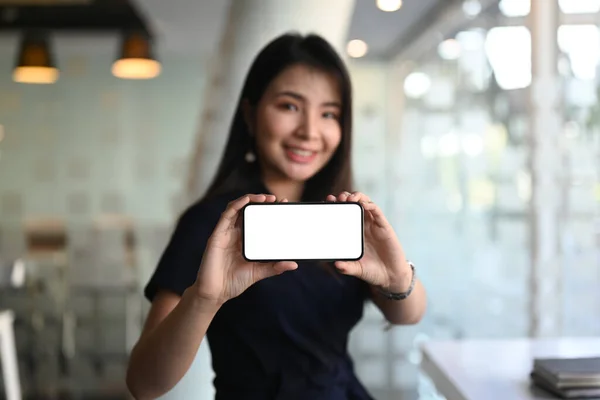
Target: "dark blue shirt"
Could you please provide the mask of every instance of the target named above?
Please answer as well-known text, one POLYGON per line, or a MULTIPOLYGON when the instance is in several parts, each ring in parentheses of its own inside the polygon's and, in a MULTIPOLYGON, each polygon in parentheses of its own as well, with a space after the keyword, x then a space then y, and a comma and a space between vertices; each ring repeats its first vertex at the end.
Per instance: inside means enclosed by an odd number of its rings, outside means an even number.
MULTIPOLYGON (((303 400, 368 400, 372 399, 356 377, 347 349, 349 333, 362 317, 364 304, 369 292, 367 284, 360 280, 337 273, 332 266, 312 263, 299 263, 298 269, 256 283, 239 296, 225 303, 217 313, 206 333, 212 356, 217 400, 264 400, 268 399, 303 400)), ((181 294, 194 283, 207 241, 221 214, 229 202, 245 193, 234 193, 195 204, 183 213, 154 273, 145 289, 145 296, 151 301, 159 289, 181 294)))

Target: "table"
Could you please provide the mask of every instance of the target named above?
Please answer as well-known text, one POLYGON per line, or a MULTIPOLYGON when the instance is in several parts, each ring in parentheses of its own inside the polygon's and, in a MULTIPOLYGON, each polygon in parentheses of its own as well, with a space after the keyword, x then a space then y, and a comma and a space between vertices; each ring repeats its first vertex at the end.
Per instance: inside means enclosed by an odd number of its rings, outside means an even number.
POLYGON ((557 399, 551 395, 531 385, 529 377, 535 357, 581 357, 600 356, 600 338, 557 338, 553 339, 478 340, 449 341, 425 343, 421 348, 422 356, 421 368, 432 380, 440 394, 448 400, 528 400, 557 399))
POLYGON ((18 366, 14 336, 14 331, 13 326, 14 316, 11 311, 0 311, 0 353, 2 368, 3 379, 5 388, 5 396, 7 400, 21 400, 21 391, 18 366))

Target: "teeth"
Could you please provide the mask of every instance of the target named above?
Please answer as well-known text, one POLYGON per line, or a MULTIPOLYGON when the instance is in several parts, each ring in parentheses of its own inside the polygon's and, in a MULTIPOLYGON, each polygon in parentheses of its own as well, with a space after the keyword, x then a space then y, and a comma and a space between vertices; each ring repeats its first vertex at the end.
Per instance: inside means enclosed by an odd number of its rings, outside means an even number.
POLYGON ((293 153, 300 156, 307 157, 312 155, 313 153, 313 152, 305 150, 295 149, 290 149, 292 153, 293 153))

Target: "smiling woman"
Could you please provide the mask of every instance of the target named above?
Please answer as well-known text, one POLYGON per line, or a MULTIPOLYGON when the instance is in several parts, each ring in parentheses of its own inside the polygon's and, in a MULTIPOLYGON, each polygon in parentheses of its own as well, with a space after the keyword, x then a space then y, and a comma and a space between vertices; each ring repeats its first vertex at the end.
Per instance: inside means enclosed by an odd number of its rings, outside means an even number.
MULTIPOLYGON (((390 225, 379 208, 364 194, 351 192, 351 84, 345 65, 329 43, 317 36, 282 35, 266 46, 253 62, 239 98, 224 156, 208 193, 182 215, 168 246, 144 292, 152 305, 142 336, 132 352, 126 382, 137 399, 155 398, 170 390, 187 372, 204 337, 208 339, 212 356, 217 400, 307 399, 318 400, 372 400, 356 376, 347 347, 349 333, 361 319, 365 300, 372 299, 390 323, 405 324, 418 322, 425 310, 425 294, 390 225), (329 269, 319 263, 287 261, 261 263, 248 261, 242 254, 240 212, 249 203, 288 202, 360 202, 364 210, 364 254, 358 261, 335 261, 329 269)), ((274 243, 290 238, 278 232, 269 232, 274 243)), ((334 226, 329 234, 333 235, 344 226, 334 226)), ((299 227, 292 222, 290 230, 299 227)))

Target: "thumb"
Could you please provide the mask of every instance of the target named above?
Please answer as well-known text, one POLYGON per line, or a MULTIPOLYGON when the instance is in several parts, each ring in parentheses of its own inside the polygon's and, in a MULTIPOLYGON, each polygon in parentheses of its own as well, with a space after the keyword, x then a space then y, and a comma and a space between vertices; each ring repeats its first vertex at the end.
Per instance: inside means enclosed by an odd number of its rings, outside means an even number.
POLYGON ((360 265, 357 261, 336 261, 334 264, 340 273, 356 277, 361 278, 362 274, 362 269, 360 265))
POLYGON ((282 261, 284 262, 270 263, 255 263, 253 267, 254 271, 253 275, 256 281, 257 281, 277 275, 279 275, 287 271, 295 270, 298 266, 296 262, 290 261, 282 261))

